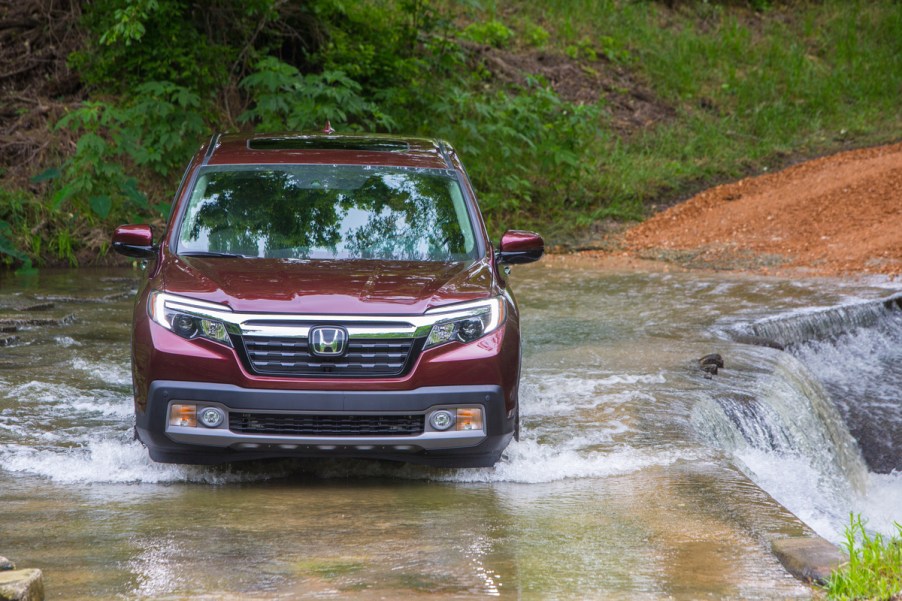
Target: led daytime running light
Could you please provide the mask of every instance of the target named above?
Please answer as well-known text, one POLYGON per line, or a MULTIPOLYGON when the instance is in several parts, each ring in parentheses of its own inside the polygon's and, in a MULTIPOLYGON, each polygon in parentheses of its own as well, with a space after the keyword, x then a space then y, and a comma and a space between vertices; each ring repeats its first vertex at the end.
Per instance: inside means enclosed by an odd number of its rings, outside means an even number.
POLYGON ((491 299, 441 308, 426 313, 441 318, 434 324, 426 340, 424 348, 429 348, 455 340, 466 343, 482 337, 498 328, 504 321, 506 316, 504 298, 499 296, 491 299))
POLYGON ((155 290, 150 296, 148 302, 148 313, 152 320, 165 328, 186 339, 203 338, 232 347, 226 324, 221 321, 208 316, 208 312, 215 311, 220 312, 230 310, 221 305, 180 297, 155 290))

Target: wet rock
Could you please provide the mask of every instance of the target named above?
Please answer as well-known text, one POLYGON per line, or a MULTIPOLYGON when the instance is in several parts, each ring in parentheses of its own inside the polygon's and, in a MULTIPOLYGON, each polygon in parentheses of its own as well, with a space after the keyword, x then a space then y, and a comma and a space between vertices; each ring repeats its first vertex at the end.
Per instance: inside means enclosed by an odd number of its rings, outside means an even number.
POLYGON ((802 580, 825 584, 832 571, 846 561, 846 557, 838 548, 821 537, 805 538, 788 538, 775 540, 771 544, 772 551, 784 567, 794 576, 802 580))
POLYGON ((136 294, 136 290, 126 290, 119 292, 112 293, 99 297, 81 297, 61 295, 44 295, 37 297, 43 301, 48 301, 64 303, 93 304, 102 304, 130 298, 136 294))
POLYGON ((708 365, 714 365, 718 368, 724 368, 724 363, 723 359, 721 355, 717 353, 713 353, 704 356, 699 359, 699 364, 703 366, 708 365))
POLYGON ((0 601, 44 601, 44 590, 42 572, 38 569, 23 569, 0 572, 0 601))
POLYGON ((785 347, 777 341, 772 339, 760 336, 740 334, 734 335, 734 339, 737 343, 768 347, 783 351, 785 347))
POLYGON ((9 335, 0 335, 0 347, 10 346, 18 341, 18 337, 9 335))
POLYGON ((17 331, 18 327, 15 325, 0 325, 0 334, 9 333, 13 333, 17 331))
POLYGON ((0 316, 0 327, 9 326, 16 327, 41 326, 61 326, 70 324, 75 321, 75 314, 68 314, 58 318, 39 318, 20 316, 0 316))
POLYGON ((54 308, 54 303, 50 302, 38 302, 27 305, 23 305, 15 308, 18 312, 28 312, 43 311, 50 310, 54 308))
POLYGON ((698 360, 700 368, 704 373, 706 378, 710 379, 713 375, 717 375, 719 369, 724 367, 724 363, 720 354, 716 353, 712 353, 704 356, 698 360))
POLYGON ((4 571, 15 570, 15 565, 8 559, 6 557, 0 556, 0 571, 4 571))

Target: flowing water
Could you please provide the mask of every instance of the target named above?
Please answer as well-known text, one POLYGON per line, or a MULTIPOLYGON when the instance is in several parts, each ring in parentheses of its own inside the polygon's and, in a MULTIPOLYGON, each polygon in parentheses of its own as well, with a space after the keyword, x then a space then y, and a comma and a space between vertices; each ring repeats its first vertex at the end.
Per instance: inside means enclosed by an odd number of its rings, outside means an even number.
POLYGON ((137 273, 128 270, 44 272, 26 279, 5 275, 0 280, 0 328, 17 318, 18 329, 0 336, 0 421, 0 551, 23 566, 43 568, 49 599, 232 599, 369 598, 676 599, 809 599, 812 591, 788 575, 768 551, 772 539, 817 533, 838 542, 850 511, 861 512, 876 531, 892 532, 892 520, 902 520, 902 473, 900 469, 902 314, 893 303, 861 304, 893 293, 878 285, 690 274, 604 272, 551 258, 512 274, 523 314, 522 438, 493 469, 443 470, 358 461, 283 461, 210 468, 153 464, 132 437, 128 326, 137 273), (789 352, 734 342, 738 332, 778 339, 789 352), (711 378, 698 369, 697 358, 718 351, 727 365, 711 378), (852 317, 833 317, 812 307, 853 306, 852 317))

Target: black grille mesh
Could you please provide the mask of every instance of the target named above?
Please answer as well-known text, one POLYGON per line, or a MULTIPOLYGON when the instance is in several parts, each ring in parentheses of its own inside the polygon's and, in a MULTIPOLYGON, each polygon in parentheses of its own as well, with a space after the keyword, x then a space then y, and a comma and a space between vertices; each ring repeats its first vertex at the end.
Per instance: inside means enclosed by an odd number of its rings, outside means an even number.
POLYGON ((289 338, 245 336, 243 342, 250 368, 256 373, 289 376, 395 376, 404 372, 414 346, 415 339, 350 339, 348 350, 342 357, 334 358, 317 357, 310 353, 307 338, 289 338))
POLYGON ((247 434, 332 436, 394 436, 423 434, 424 429, 424 415, 346 415, 324 414, 288 414, 233 412, 229 416, 229 427, 232 432, 247 434))

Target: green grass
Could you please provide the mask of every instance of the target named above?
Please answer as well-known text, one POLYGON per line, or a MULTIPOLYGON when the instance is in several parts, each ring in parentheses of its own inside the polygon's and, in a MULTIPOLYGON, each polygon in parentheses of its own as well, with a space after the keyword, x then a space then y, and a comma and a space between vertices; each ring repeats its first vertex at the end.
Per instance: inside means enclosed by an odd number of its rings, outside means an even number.
POLYGON ((576 209, 581 215, 604 214, 631 217, 649 200, 679 196, 703 183, 716 182, 781 166, 788 162, 838 150, 900 140, 902 131, 902 4, 888 0, 871 2, 773 3, 775 7, 758 12, 749 8, 697 2, 678 3, 675 11, 658 3, 581 0, 548 0, 516 3, 525 21, 539 23, 552 33, 552 42, 561 50, 578 43, 620 48, 614 58, 652 88, 656 96, 675 110, 675 118, 629 138, 607 137, 593 149, 594 165, 582 183, 587 195, 576 209))
POLYGON ((902 525, 896 523, 897 536, 884 537, 878 533, 868 534, 860 516, 850 515, 850 523, 845 532, 846 541, 843 545, 849 555, 849 562, 833 573, 825 588, 829 599, 841 601, 866 600, 878 600, 882 601, 902 598, 902 525))

